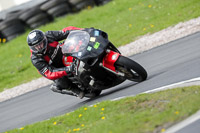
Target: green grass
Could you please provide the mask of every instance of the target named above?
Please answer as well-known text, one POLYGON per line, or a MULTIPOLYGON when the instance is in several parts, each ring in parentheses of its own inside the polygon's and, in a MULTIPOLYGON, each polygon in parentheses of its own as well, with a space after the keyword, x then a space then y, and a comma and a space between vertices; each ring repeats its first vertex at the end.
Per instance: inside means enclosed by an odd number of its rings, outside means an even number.
POLYGON ((191 87, 186 87, 173 89, 151 94, 141 94, 134 97, 130 97, 116 101, 105 101, 90 107, 89 106, 85 106, 78 109, 73 112, 65 114, 61 116, 55 117, 48 120, 23 127, 19 129, 15 129, 7 133, 18 133, 16 132, 25 133, 49 133, 53 132, 60 133, 66 133, 78 131, 82 133, 140 133, 163 132, 170 126, 184 119, 198 111, 200 108, 200 86, 193 86, 191 87))
MULTIPOLYGON (((114 0, 104 6, 92 8, 91 10, 85 10, 73 15, 68 15, 62 18, 58 18, 53 22, 44 26, 38 28, 44 31, 51 30, 59 30, 63 28, 69 26, 84 27, 93 27, 98 28, 105 31, 109 34, 109 39, 117 46, 124 45, 135 40, 138 37, 148 33, 152 33, 163 29, 176 24, 181 21, 185 21, 200 16, 200 0, 136 0, 114 0)), ((36 69, 32 65, 30 61, 30 52, 26 42, 26 37, 29 31, 28 29, 26 33, 11 41, 3 45, 0 45, 0 67, 1 65, 0 74, 0 92, 6 88, 10 88, 15 86, 32 80, 41 76, 36 72, 36 69)))

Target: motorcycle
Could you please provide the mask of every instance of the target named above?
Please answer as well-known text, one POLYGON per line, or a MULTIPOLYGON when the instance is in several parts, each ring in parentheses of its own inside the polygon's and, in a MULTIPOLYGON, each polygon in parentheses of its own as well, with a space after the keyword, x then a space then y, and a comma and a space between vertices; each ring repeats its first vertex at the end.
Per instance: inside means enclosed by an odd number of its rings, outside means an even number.
MULTIPOLYGON (((74 69, 73 74, 68 78, 75 84, 76 84, 79 88, 85 92, 85 97, 92 98, 100 95, 103 90, 113 87, 122 83, 127 79, 136 82, 141 82, 147 79, 147 73, 145 69, 141 65, 134 61, 122 55, 118 49, 109 41, 107 33, 98 29, 91 28, 87 28, 83 30, 71 31, 61 47, 63 55, 64 53, 63 63, 65 66, 74 65, 74 69)), ((73 92, 72 94, 66 93, 73 96, 73 92)))

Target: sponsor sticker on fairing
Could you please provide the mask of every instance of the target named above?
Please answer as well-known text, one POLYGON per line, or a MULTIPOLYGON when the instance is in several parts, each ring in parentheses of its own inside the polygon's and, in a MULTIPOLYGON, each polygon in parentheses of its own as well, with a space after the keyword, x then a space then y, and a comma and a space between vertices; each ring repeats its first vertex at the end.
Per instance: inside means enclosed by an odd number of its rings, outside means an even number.
POLYGON ((95 37, 91 37, 90 40, 91 42, 95 42, 96 40, 96 38, 95 37))
POLYGON ((100 44, 101 43, 97 42, 94 44, 94 48, 97 49, 99 48, 100 44))
POLYGON ((94 36, 99 36, 99 31, 96 30, 94 33, 94 36))
POLYGON ((92 49, 91 45, 90 47, 89 45, 87 48, 88 51, 91 51, 92 49))
POLYGON ((78 52, 78 56, 81 56, 82 54, 82 52, 78 52))

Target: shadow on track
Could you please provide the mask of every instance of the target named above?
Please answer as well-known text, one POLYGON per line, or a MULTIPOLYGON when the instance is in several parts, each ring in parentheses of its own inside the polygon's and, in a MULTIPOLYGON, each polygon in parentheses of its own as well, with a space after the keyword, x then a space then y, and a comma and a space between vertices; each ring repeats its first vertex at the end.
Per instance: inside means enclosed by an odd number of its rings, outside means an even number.
MULTIPOLYGON (((106 92, 105 92, 102 94, 96 97, 86 100, 80 103, 86 104, 86 103, 94 101, 102 98, 109 95, 117 92, 128 88, 139 83, 134 82, 131 82, 122 86, 119 86, 121 85, 112 88, 108 88, 111 90, 106 92)), ((108 90, 107 88, 106 90, 108 90)))

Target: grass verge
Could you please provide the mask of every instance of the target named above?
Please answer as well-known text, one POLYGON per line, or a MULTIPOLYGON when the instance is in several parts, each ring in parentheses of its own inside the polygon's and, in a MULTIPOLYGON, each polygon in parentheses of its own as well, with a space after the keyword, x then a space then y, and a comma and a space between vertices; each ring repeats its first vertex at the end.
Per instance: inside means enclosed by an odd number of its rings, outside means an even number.
POLYGON ((189 87, 177 88, 173 89, 150 94, 141 94, 134 97, 130 97, 116 101, 105 101, 95 105, 91 106, 85 106, 78 109, 73 112, 57 117, 52 118, 48 120, 23 127, 19 129, 8 131, 8 133, 18 133, 16 132, 25 133, 42 133, 47 132, 68 133, 72 132, 91 133, 146 133, 157 132, 155 133, 163 132, 170 126, 186 118, 196 112, 200 109, 200 86, 193 86, 189 87))
MULTIPOLYGON (((123 45, 133 41, 138 37, 145 34, 155 32, 176 24, 181 21, 185 21, 200 16, 200 1, 198 0, 137 0, 115 0, 101 7, 96 7, 89 10, 84 10, 77 14, 72 15, 68 15, 62 18, 58 18, 52 23, 46 25, 38 28, 44 31, 51 30, 59 30, 63 28, 68 26, 87 27, 93 27, 101 29, 108 32, 110 40, 117 46, 123 45)), ((26 43, 26 37, 29 31, 28 29, 26 33, 9 42, 4 45, 0 45, 0 67, 1 65, 0 74, 0 92, 6 88, 10 88, 15 86, 32 80, 41 76, 36 72, 36 69, 32 65, 30 61, 30 54, 29 49, 26 43)))

